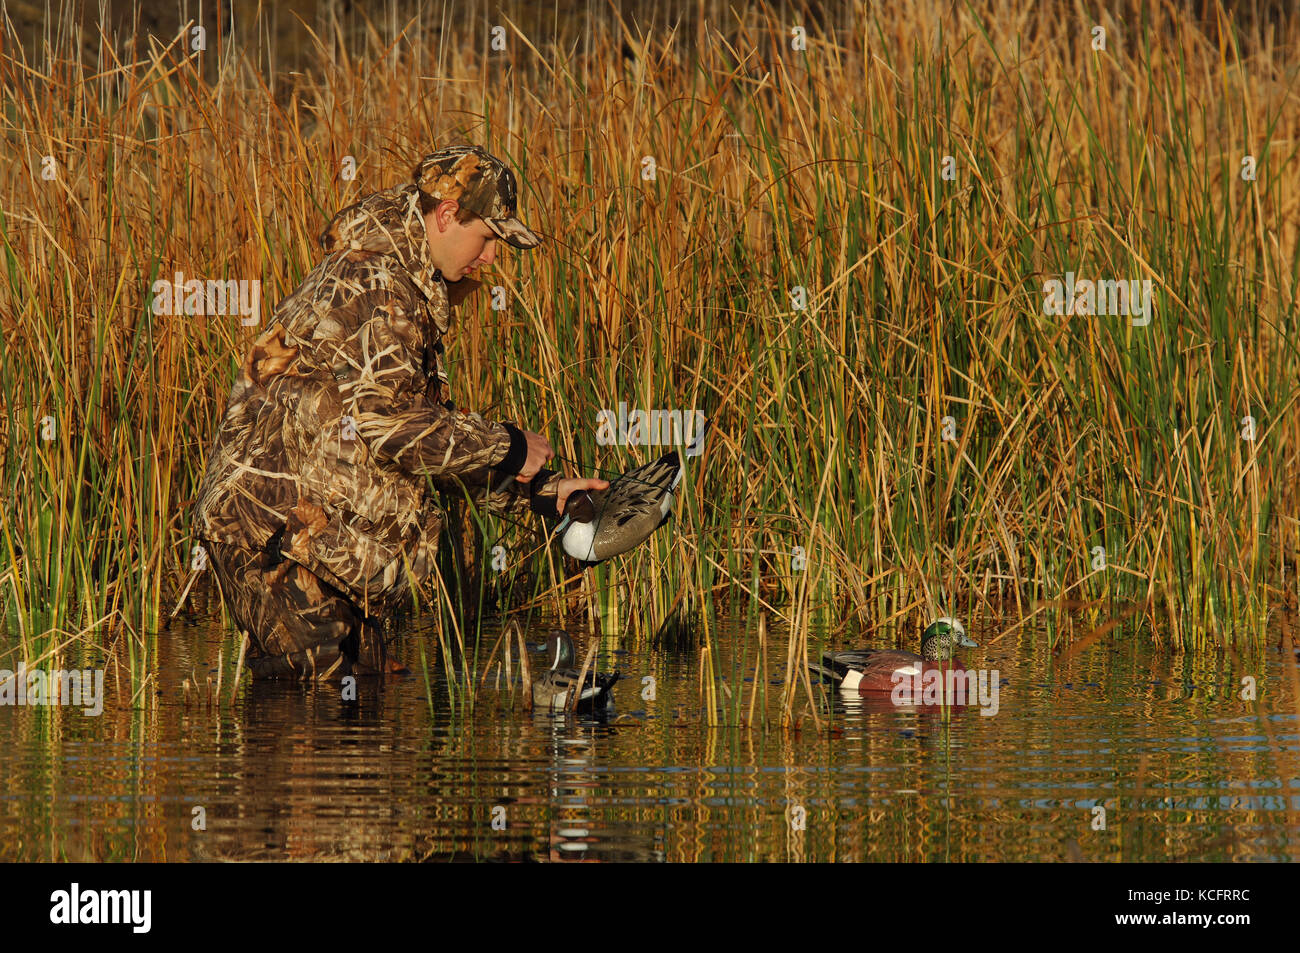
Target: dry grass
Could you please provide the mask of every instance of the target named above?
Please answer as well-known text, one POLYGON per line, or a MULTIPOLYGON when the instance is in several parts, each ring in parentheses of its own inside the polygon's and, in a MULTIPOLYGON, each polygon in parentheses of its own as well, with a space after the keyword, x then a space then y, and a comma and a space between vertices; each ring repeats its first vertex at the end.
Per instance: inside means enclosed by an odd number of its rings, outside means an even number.
MULTIPOLYGON (((3 247, 0 445, 8 494, 0 516, 0 599, 14 649, 39 656, 53 631, 117 617, 152 632, 188 580, 191 504, 237 362, 259 330, 224 316, 155 317, 146 300, 156 276, 261 279, 265 320, 320 257, 314 240, 331 214, 363 194, 405 180, 416 157, 461 136, 486 145, 521 173, 521 217, 546 238, 539 251, 503 254, 489 280, 508 289, 506 311, 472 298, 451 347, 457 403, 542 430, 574 469, 620 472, 659 449, 596 446, 599 408, 702 408, 712 421, 704 455, 690 459, 680 519, 641 551, 572 583, 530 530, 488 521, 488 546, 500 541, 532 582, 518 606, 587 611, 604 632, 646 638, 674 619, 694 619, 708 649, 713 610, 766 609, 792 633, 791 654, 806 652, 808 625, 919 624, 939 613, 1045 615, 1052 640, 1072 638, 1075 601, 1085 629, 1102 623, 1115 605, 1143 601, 1139 636, 1187 648, 1258 641, 1298 561, 1296 320, 1300 30, 1294 15, 1256 24, 1212 9, 1201 22, 1171 6, 1135 13, 1034 12, 988 1, 856 8, 838 15, 708 12, 648 35, 617 20, 588 34, 566 19, 558 44, 496 12, 459 17, 440 44, 415 39, 436 11, 409 25, 375 24, 364 47, 343 55, 342 29, 323 31, 314 65, 288 85, 265 78, 254 39, 187 57, 180 30, 131 61, 101 46, 90 64, 54 50, 55 65, 23 61, 12 34, 5 41, 0 237, 3 247), (1044 315, 1043 281, 1065 274, 1154 282, 1155 320, 1044 315), (486 23, 503 25, 507 52, 488 50, 486 23), (790 24, 807 27, 807 51, 790 49, 790 24), (1107 50, 1091 49, 1093 22, 1107 29, 1107 50), (1255 181, 1240 178, 1245 154, 1256 157, 1255 181), (346 155, 358 161, 355 182, 339 174, 346 155), (1255 440, 1241 439, 1244 416, 1255 418, 1255 440)), ((754 700, 707 697, 711 716, 737 720, 754 700)), ((440 641, 464 654, 470 639, 452 618, 440 641)))

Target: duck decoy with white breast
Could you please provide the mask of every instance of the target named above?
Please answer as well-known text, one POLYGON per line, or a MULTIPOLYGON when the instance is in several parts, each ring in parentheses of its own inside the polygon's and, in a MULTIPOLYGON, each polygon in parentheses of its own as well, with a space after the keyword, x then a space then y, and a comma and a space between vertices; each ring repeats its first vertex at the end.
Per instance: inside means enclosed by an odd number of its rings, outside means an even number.
POLYGON ((678 453, 673 451, 652 462, 633 469, 612 481, 607 489, 576 493, 566 505, 564 517, 554 532, 564 551, 579 560, 584 569, 631 550, 645 540, 670 517, 675 499, 674 492, 682 477, 683 471, 678 453))
POLYGON ((611 674, 588 671, 579 686, 579 672, 573 668, 575 653, 573 642, 566 632, 556 629, 548 637, 544 645, 551 668, 542 672, 532 685, 533 708, 560 711, 568 708, 572 700, 574 691, 579 691, 576 710, 581 713, 602 713, 612 700, 611 689, 621 676, 617 670, 611 674))

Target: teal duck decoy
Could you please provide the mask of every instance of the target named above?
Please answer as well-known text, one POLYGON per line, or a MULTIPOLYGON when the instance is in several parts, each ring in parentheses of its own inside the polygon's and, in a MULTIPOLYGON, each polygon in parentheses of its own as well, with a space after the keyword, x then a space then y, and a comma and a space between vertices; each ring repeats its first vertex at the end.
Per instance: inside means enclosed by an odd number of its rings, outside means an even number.
MULTIPOLYGON (((557 711, 566 709, 571 701, 571 694, 578 686, 579 672, 574 668, 575 652, 572 640, 563 630, 553 630, 544 645, 551 667, 534 680, 532 687, 533 708, 557 711)), ((581 713, 598 713, 604 711, 612 699, 611 692, 613 685, 622 677, 616 669, 611 675, 588 671, 583 680, 576 710, 581 713)))
POLYGON ((952 657, 957 647, 976 647, 977 643, 968 637, 962 624, 956 618, 944 617, 934 621, 923 633, 921 641, 922 655, 902 650, 886 649, 870 649, 829 652, 823 654, 820 664, 809 664, 810 673, 837 684, 841 691, 863 695, 876 692, 891 692, 896 685, 895 674, 913 677, 928 671, 965 671, 965 665, 952 657))
POLYGON ((645 540, 670 517, 675 500, 674 491, 682 477, 683 471, 678 453, 673 451, 652 462, 633 469, 612 481, 607 489, 586 492, 586 502, 580 498, 565 506, 567 516, 556 526, 555 533, 565 553, 579 560, 584 569, 630 550, 645 540))

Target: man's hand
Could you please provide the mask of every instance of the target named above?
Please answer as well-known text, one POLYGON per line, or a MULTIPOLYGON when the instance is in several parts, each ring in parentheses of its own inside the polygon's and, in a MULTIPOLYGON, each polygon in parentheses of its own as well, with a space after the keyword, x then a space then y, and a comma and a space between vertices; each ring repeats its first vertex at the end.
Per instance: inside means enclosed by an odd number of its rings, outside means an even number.
POLYGON ((562 515, 568 498, 572 493, 583 490, 602 490, 608 488, 609 484, 606 480, 594 478, 562 478, 556 482, 557 492, 556 509, 562 515))
POLYGON ((546 462, 553 458, 554 454, 550 444, 545 438, 538 434, 528 431, 523 431, 527 444, 527 456, 523 467, 516 478, 518 482, 529 483, 546 462))

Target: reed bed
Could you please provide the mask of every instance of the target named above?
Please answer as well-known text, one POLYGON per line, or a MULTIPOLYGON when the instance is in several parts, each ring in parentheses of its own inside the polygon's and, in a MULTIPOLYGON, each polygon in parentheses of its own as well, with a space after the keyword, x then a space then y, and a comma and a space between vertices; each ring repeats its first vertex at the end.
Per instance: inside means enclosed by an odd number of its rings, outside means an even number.
MULTIPOLYGON (((675 526, 635 553, 579 576, 528 526, 472 513, 472 541, 413 602, 437 607, 440 654, 470 699, 494 641, 479 620, 492 609, 582 618, 593 635, 699 646, 706 719, 740 724, 756 700, 715 686, 758 666, 795 673, 812 631, 834 635, 872 625, 910 632, 940 613, 1034 619, 1062 646, 1127 611, 1126 636, 1191 651, 1264 642, 1276 610, 1293 607, 1299 546, 1296 294, 1300 252, 1300 29, 1294 13, 1252 18, 1227 7, 1049 5, 1029 13, 1001 0, 973 2, 729 10, 713 2, 587 18, 471 5, 449 21, 437 5, 368 26, 328 15, 295 31, 309 65, 292 77, 269 72, 253 21, 191 53, 184 22, 128 55, 103 36, 88 55, 69 39, 29 59, 12 27, 4 35, 0 207, 4 505, 0 510, 0 595, 10 657, 40 658, 69 630, 83 630, 86 651, 114 646, 143 679, 158 629, 191 578, 191 506, 237 364, 278 303, 320 259, 315 239, 335 210, 407 178, 416 158, 459 137, 488 146, 521 175, 521 217, 546 239, 534 253, 504 249, 487 280, 508 292, 504 311, 470 298, 449 348, 457 403, 546 433, 572 472, 617 474, 667 448, 598 444, 599 409, 700 409, 711 422, 701 454, 689 457, 675 526), (151 282, 179 271, 190 277, 262 281, 262 324, 216 315, 157 316, 148 307, 151 282), (1152 282, 1154 314, 1147 325, 1123 316, 1045 314, 1043 282, 1065 276, 1152 282), (765 614, 789 636, 787 657, 761 657, 760 639, 726 672, 716 671, 718 617, 765 614), (804 27, 807 48, 792 48, 792 25, 804 27), (501 26, 506 50, 492 50, 490 27, 501 26)), ((814 709, 812 686, 787 688, 784 720, 814 709)))

